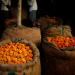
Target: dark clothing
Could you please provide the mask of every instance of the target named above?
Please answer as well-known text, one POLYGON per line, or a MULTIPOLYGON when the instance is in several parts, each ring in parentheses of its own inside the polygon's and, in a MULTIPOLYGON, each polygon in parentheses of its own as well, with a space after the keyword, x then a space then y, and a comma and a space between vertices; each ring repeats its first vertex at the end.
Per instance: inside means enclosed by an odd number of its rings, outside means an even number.
POLYGON ((3 32, 5 29, 5 20, 10 17, 9 12, 7 11, 0 11, 0 37, 1 37, 3 32))
POLYGON ((10 18, 11 14, 10 9, 11 7, 8 5, 3 4, 4 3, 0 0, 0 39, 2 35, 2 34, 5 29, 5 20, 9 18, 10 18), (1 10, 2 7, 2 3, 8 10, 2 9, 1 10))
POLYGON ((37 11, 36 10, 32 10, 31 12, 30 10, 30 16, 29 17, 32 22, 34 22, 36 19, 36 13, 37 11))
POLYGON ((10 18, 11 14, 9 11, 0 11, 0 19, 5 19, 10 18))

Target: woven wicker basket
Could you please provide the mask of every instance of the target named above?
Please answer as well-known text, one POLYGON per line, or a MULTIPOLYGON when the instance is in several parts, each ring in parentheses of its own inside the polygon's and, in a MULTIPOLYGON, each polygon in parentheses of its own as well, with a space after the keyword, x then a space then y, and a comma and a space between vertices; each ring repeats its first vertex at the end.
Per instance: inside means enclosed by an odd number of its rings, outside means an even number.
POLYGON ((13 75, 11 74, 16 75, 14 74, 19 75, 41 75, 41 68, 40 59, 40 55, 39 51, 36 46, 32 43, 22 39, 13 39, 11 40, 5 40, 1 42, 0 41, 0 45, 2 45, 10 42, 20 42, 25 43, 31 46, 32 48, 33 53, 34 57, 33 55, 33 61, 30 62, 25 64, 13 64, 15 65, 7 64, 0 64, 0 75, 13 75), (16 41, 16 40, 17 40, 18 41, 16 41), (37 71, 36 72, 36 70, 37 70, 37 71))

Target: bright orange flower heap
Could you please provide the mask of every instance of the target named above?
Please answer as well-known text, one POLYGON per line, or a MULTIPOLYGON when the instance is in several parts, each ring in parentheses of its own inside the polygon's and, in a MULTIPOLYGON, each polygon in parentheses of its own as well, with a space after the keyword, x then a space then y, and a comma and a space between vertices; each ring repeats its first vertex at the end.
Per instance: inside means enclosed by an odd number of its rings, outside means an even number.
POLYGON ((47 38, 48 42, 53 43, 54 43, 58 46, 57 47, 61 48, 72 47, 70 46, 75 46, 75 38, 73 37, 68 37, 58 36, 56 37, 49 37, 47 38))
POLYGON ((0 46, 0 64, 23 64, 24 62, 24 64, 30 61, 32 61, 33 57, 32 51, 30 47, 31 46, 29 46, 25 44, 21 43, 17 42, 19 43, 10 43, 0 46))

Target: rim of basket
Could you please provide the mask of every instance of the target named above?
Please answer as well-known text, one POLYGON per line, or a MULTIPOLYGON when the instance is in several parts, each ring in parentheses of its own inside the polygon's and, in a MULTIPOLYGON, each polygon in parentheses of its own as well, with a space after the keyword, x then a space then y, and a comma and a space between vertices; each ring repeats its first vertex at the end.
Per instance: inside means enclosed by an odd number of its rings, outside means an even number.
MULTIPOLYGON (((24 65, 25 67, 28 66, 32 66, 38 61, 38 57, 40 57, 40 54, 38 49, 35 44, 34 44, 31 42, 24 39, 23 39, 19 42, 25 43, 31 46, 32 48, 33 53, 34 55, 33 60, 25 64, 12 64, 13 66, 18 65, 24 65)), ((7 66, 12 65, 10 64, 0 64, 0 66, 4 66, 2 67, 7 66)), ((1 43, 5 41, 10 39, 6 39, 0 42, 1 43)), ((12 42, 12 39, 9 40, 12 42)), ((14 40, 13 42, 15 42, 14 40)), ((8 41, 8 43, 9 43, 9 42, 8 41)))

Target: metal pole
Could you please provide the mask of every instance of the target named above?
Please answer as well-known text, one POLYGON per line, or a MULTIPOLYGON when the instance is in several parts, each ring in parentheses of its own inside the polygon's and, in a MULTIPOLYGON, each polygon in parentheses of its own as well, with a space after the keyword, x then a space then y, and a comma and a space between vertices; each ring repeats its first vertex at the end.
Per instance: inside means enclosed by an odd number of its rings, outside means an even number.
POLYGON ((22 4, 22 0, 19 0, 18 3, 18 9, 17 20, 17 26, 21 26, 22 25, 21 22, 21 14, 22 4))

